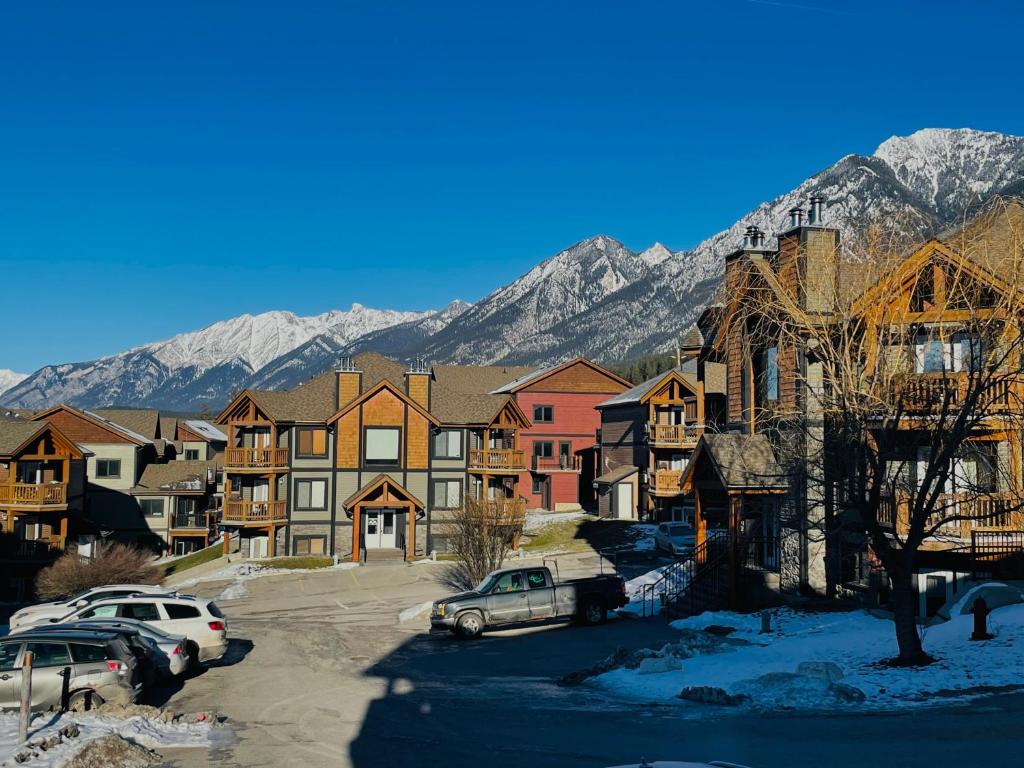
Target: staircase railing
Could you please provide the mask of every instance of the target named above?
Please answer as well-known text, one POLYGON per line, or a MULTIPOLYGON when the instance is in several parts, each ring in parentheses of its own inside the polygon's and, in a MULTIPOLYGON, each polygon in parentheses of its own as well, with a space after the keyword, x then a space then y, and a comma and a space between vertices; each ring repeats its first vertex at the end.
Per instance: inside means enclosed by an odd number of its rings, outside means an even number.
POLYGON ((705 540, 692 551, 667 567, 656 581, 642 587, 642 617, 653 616, 658 613, 658 601, 661 600, 663 606, 677 606, 687 602, 689 610, 694 611, 706 601, 716 599, 723 588, 719 572, 723 563, 728 560, 733 538, 727 531, 711 531, 705 540))

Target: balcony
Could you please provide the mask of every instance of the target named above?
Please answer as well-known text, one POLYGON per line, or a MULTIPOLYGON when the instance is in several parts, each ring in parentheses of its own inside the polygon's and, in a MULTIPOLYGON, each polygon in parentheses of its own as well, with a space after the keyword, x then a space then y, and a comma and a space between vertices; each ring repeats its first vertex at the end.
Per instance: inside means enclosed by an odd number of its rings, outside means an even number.
POLYGON ((40 484, 26 483, 14 483, 8 485, 0 486, 0 506, 34 508, 57 507, 65 507, 67 503, 67 483, 44 483, 40 484))
POLYGON ((524 451, 516 449, 471 449, 469 453, 468 469, 472 472, 507 473, 517 473, 526 469, 525 456, 524 451))
MULTIPOLYGON (((969 540, 973 531, 1019 531, 1024 529, 1024 510, 1020 509, 1022 500, 1013 493, 995 493, 987 494, 941 494, 936 501, 937 511, 932 515, 925 527, 930 528, 945 518, 962 515, 964 519, 955 520, 937 530, 937 536, 969 540)), ((880 524, 904 536, 909 531, 909 497, 894 497, 887 495, 882 497, 878 515, 880 524)))
POLYGON ((533 472, 540 474, 565 473, 581 473, 581 457, 576 455, 561 455, 557 457, 542 457, 534 455, 532 458, 531 468, 533 472))
POLYGON ((288 450, 284 448, 227 448, 225 452, 225 469, 229 471, 275 471, 286 470, 288 465, 288 450))
POLYGON ((690 448, 694 448, 703 431, 703 425, 690 424, 682 425, 675 425, 648 423, 648 439, 651 447, 690 448))
POLYGON ((265 524, 271 522, 283 522, 287 520, 287 508, 285 500, 263 501, 257 501, 234 499, 225 501, 222 517, 222 522, 226 524, 265 524))
POLYGON ((57 546, 53 546, 49 540, 25 540, 5 541, 0 544, 0 560, 35 561, 48 561, 57 557, 63 551, 57 546))
POLYGON ((682 494, 681 484, 682 470, 657 470, 652 472, 650 476, 649 491, 652 495, 659 496, 676 496, 682 494))
MULTIPOLYGON (((948 394, 950 408, 958 406, 971 386, 970 374, 965 372, 907 374, 898 377, 892 382, 890 398, 894 406, 899 401, 908 414, 925 414, 939 412, 948 394)), ((987 384, 979 407, 982 411, 997 413, 1007 410, 1018 400, 1019 394, 1014 393, 1015 388, 1007 378, 1003 377, 987 384)))
POLYGON ((211 512, 203 511, 204 512, 185 514, 187 513, 176 513, 171 517, 170 528, 173 531, 201 533, 209 532, 209 521, 208 516, 211 512))

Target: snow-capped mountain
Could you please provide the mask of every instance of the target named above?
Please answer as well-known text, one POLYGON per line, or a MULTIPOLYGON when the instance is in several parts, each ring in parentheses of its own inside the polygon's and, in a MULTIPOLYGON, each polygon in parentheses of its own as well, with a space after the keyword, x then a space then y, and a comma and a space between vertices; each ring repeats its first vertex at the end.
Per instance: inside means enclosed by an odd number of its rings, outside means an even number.
POLYGON ((548 259, 475 304, 454 302, 438 312, 406 313, 360 307, 303 318, 284 311, 241 317, 96 361, 45 367, 0 396, 0 405, 38 406, 63 401, 84 405, 155 405, 182 410, 223 403, 240 386, 287 388, 330 367, 342 356, 372 349, 404 360, 419 354, 434 362, 547 364, 579 353, 606 362, 669 349, 718 291, 725 254, 739 247, 745 227, 754 223, 771 235, 787 227, 789 208, 804 207, 812 194, 826 198, 825 223, 840 227, 846 240, 859 238, 873 222, 898 223, 918 239, 958 223, 969 209, 997 193, 1024 195, 1024 138, 967 129, 929 129, 884 141, 871 156, 848 155, 788 192, 756 207, 733 224, 686 251, 673 252, 658 242, 638 254, 604 234, 586 239, 548 259))
POLYGON ((28 374, 18 373, 8 369, 0 369, 0 395, 12 388, 28 377, 28 374))
POLYGON ((647 275, 655 264, 668 257, 655 247, 645 252, 646 258, 633 252, 611 237, 600 235, 582 241, 544 261, 513 282, 491 293, 429 339, 420 351, 427 359, 471 363, 503 359, 515 354, 519 346, 564 321, 586 311, 604 299, 647 275))
POLYGON ((39 408, 63 401, 90 408, 115 404, 132 405, 145 404, 159 407, 189 409, 205 402, 221 402, 226 392, 234 391, 257 371, 315 337, 323 336, 344 345, 366 334, 390 326, 424 319, 436 313, 378 310, 355 304, 347 311, 333 311, 305 318, 289 312, 277 311, 237 317, 165 340, 132 348, 124 352, 92 361, 45 366, 0 396, 0 404, 39 408))

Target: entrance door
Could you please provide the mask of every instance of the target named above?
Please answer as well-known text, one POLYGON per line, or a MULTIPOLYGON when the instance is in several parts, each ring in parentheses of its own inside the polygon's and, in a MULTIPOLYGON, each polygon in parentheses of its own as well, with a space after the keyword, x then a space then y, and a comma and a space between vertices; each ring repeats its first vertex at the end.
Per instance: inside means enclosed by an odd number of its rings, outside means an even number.
POLYGON ((632 519, 633 515, 633 486, 629 483, 619 483, 615 485, 615 499, 616 516, 620 519, 632 519))
POLYGON ((541 482, 541 507, 546 510, 552 510, 551 501, 551 476, 545 476, 541 482))
POLYGON ((268 536, 255 536, 250 538, 250 559, 259 559, 266 558, 268 554, 268 536))
POLYGON ((365 537, 365 548, 370 549, 391 549, 396 548, 396 512, 393 510, 365 511, 366 520, 365 537))

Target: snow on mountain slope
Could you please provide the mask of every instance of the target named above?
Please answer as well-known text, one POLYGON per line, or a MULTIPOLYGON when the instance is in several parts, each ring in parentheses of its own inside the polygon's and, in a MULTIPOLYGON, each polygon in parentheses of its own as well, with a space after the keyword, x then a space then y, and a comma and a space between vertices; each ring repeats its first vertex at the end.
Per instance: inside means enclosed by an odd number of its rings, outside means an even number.
POLYGON ((93 361, 45 366, 0 396, 0 404, 27 407, 44 407, 61 401, 89 407, 145 404, 167 408, 189 409, 201 402, 218 402, 254 372, 316 336, 324 335, 342 345, 387 326, 421 320, 435 313, 371 309, 354 303, 349 311, 333 311, 310 317, 301 317, 289 312, 277 311, 237 317, 162 341, 148 344, 93 361))
POLYGON ((17 373, 9 369, 0 369, 0 394, 2 394, 15 386, 28 377, 28 374, 17 373))

